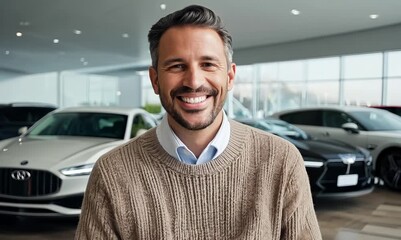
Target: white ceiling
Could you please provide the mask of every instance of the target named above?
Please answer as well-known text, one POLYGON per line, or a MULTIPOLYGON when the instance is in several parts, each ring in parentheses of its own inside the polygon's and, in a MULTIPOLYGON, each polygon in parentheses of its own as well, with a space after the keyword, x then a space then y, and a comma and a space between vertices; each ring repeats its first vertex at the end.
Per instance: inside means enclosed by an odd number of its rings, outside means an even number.
POLYGON ((222 18, 226 26, 233 36, 234 49, 245 48, 257 45, 265 45, 288 42, 363 30, 401 23, 401 0, 248 0, 244 1, 230 0, 200 0, 196 1, 180 0, 8 0, 0 0, 0 71, 20 73, 35 73, 86 68, 94 69, 106 66, 111 69, 120 66, 144 67, 149 64, 147 33, 150 27, 161 17, 173 11, 193 3, 204 5, 216 11, 222 18), (302 13, 297 16, 291 15, 290 9, 298 9, 302 13), (369 18, 369 14, 379 14, 378 18, 374 20, 369 18), (163 12, 160 7, 161 2, 167 6, 163 12), (74 34, 75 29, 81 30, 82 34, 78 35, 74 34), (22 32, 22 37, 15 36, 18 31, 22 32), (54 38, 60 39, 58 44, 53 43, 54 38), (128 39, 121 36, 125 33, 129 34, 128 39), (26 21, 29 26, 23 26, 26 21))

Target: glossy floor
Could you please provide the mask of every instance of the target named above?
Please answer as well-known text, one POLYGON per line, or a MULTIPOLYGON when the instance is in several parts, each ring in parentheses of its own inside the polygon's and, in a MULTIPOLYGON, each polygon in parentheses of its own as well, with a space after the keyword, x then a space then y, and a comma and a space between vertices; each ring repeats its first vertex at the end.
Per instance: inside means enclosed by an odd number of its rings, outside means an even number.
MULTIPOLYGON (((390 240, 401 239, 401 192, 394 192, 379 186, 372 193, 361 197, 337 200, 327 200, 319 199, 315 200, 315 207, 324 240, 354 240, 358 239, 369 240, 390 240)), ((5 240, 44 240, 55 239, 60 240, 69 239, 73 239, 73 237, 78 219, 16 219, 5 216, 0 216, 0 239, 5 240)))

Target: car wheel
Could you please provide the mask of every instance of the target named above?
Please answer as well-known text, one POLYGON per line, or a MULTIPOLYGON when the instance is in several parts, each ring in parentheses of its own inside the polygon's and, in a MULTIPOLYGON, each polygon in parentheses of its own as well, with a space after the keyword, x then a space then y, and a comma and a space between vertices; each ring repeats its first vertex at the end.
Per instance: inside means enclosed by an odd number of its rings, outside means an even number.
POLYGON ((401 151, 399 150, 397 151, 391 151, 387 154, 384 157, 381 162, 380 171, 380 175, 384 182, 389 188, 397 190, 401 190, 401 151))

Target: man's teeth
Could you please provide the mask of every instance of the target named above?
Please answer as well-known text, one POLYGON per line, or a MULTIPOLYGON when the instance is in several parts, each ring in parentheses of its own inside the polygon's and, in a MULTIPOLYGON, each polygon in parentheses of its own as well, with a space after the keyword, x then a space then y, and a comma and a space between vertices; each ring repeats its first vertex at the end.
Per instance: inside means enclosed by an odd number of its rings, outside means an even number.
POLYGON ((193 104, 202 102, 206 100, 206 96, 202 96, 198 97, 192 98, 187 97, 183 97, 181 98, 184 102, 193 104))

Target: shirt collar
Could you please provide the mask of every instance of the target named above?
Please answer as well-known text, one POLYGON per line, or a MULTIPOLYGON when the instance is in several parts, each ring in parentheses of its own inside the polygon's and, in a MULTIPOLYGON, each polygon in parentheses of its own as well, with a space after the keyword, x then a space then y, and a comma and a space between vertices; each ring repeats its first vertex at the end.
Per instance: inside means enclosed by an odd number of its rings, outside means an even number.
POLYGON ((194 155, 185 145, 172 130, 168 123, 167 113, 163 118, 160 124, 157 126, 156 131, 157 137, 160 143, 166 152, 173 157, 178 160, 188 164, 200 164, 205 163, 214 159, 220 155, 224 151, 227 146, 229 142, 230 136, 230 124, 226 115, 223 110, 223 120, 219 130, 216 135, 204 150, 201 154, 197 160, 194 155))

